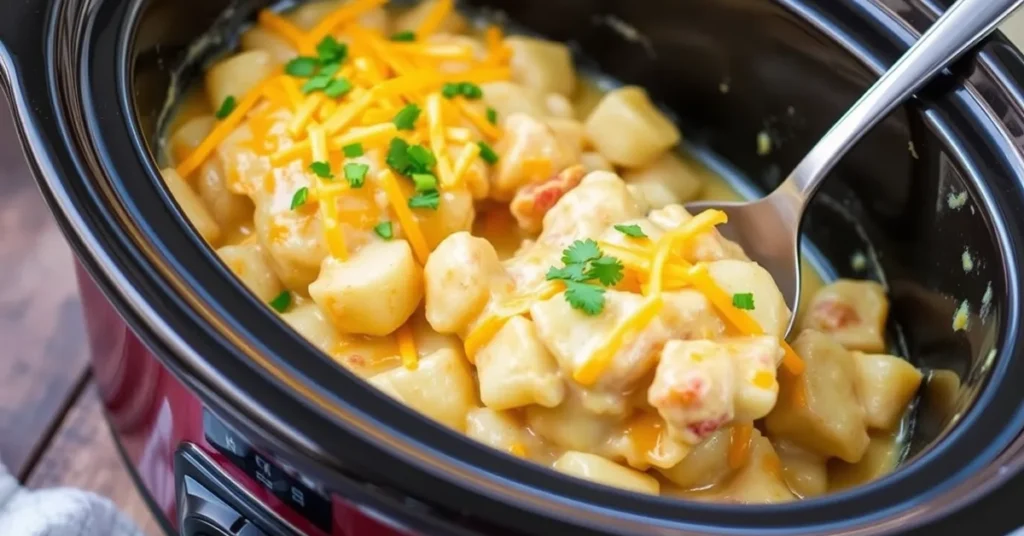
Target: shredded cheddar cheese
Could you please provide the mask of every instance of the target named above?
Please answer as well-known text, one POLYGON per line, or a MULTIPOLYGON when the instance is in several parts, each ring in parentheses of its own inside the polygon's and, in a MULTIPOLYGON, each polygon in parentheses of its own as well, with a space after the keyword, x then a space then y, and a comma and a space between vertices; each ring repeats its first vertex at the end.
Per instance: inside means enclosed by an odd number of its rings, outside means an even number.
POLYGON ((354 20, 372 10, 384 5, 389 0, 355 0, 345 3, 340 7, 327 15, 307 34, 305 42, 314 46, 322 39, 329 34, 337 27, 343 24, 354 20))
POLYGON ((512 317, 527 314, 533 302, 547 300, 562 290, 563 284, 557 281, 546 281, 532 292, 511 298, 508 302, 496 307, 494 312, 488 313, 464 339, 464 348, 466 356, 471 363, 475 363, 475 356, 479 350, 491 340, 512 317))
POLYGON ((731 469, 736 470, 741 468, 746 465, 749 460, 752 448, 753 425, 750 423, 740 423, 735 425, 731 428, 730 443, 727 458, 731 469))
POLYGON ((647 299, 637 311, 619 324, 613 331, 604 345, 587 358, 583 364, 574 372, 573 377, 578 383, 587 386, 594 384, 600 376, 608 367, 619 350, 628 340, 637 335, 659 314, 664 303, 659 295, 654 295, 647 299))
POLYGON ((454 167, 452 179, 452 185, 458 187, 464 184, 464 180, 470 168, 477 159, 481 150, 479 145, 474 143, 468 143, 463 148, 454 167))
POLYGON ((418 354, 412 329, 409 322, 401 326, 396 333, 397 337, 399 352, 402 359, 402 363, 405 368, 411 370, 415 370, 418 366, 418 354))
MULTIPOLYGON (((335 201, 336 192, 325 196, 325 192, 319 188, 320 178, 314 176, 312 181, 314 194, 318 197, 318 204, 328 249, 332 257, 342 260, 348 259, 348 250, 338 216, 335 201)), ((318 125, 311 125, 307 132, 312 147, 313 161, 329 162, 329 154, 325 135, 323 129, 318 125)))
POLYGON ((407 239, 421 265, 426 264, 430 251, 423 233, 396 181, 394 174, 389 170, 382 170, 378 176, 378 180, 387 197, 407 239))
POLYGON ((302 54, 307 54, 312 52, 313 48, 305 38, 301 30, 280 16, 268 9, 262 9, 257 16, 257 23, 266 30, 281 37, 302 54))
POLYGON ((482 115, 472 108, 472 106, 462 98, 455 98, 454 102, 464 117, 469 121, 485 136, 491 140, 496 140, 501 137, 501 133, 496 126, 492 124, 482 115))
POLYGON ((437 160, 438 177, 443 188, 452 188, 455 184, 454 175, 447 148, 442 108, 442 96, 438 93, 432 93, 426 99, 426 112, 428 123, 430 146, 437 160))
POLYGON ((415 32, 418 38, 423 39, 436 32, 444 21, 447 16, 451 13, 454 4, 454 0, 436 0, 433 6, 417 28, 415 32))

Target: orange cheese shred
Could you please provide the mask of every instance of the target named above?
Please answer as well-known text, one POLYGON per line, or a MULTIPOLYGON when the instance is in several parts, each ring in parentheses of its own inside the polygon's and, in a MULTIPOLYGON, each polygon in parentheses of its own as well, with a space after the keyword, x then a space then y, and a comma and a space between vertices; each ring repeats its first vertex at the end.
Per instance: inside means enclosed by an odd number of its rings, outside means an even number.
POLYGON ((319 106, 323 103, 326 98, 325 94, 321 92, 316 92, 306 97, 304 101, 300 104, 288 126, 289 133, 293 136, 297 136, 301 134, 319 106))
POLYGON ((594 384, 600 376, 609 366, 623 344, 627 342, 626 339, 640 333, 657 315, 662 309, 663 301, 659 295, 652 295, 643 303, 639 309, 622 322, 613 330, 605 344, 586 359, 582 366, 574 372, 573 377, 580 384, 586 386, 594 384))
POLYGON ((736 470, 745 466, 749 460, 751 452, 751 446, 753 431, 753 425, 750 423, 742 423, 738 424, 734 424, 731 429, 730 442, 727 457, 730 468, 736 470))
POLYGON ((300 91, 297 79, 289 76, 281 76, 280 78, 283 89, 293 110, 299 108, 303 101, 303 97, 300 91))
POLYGON ((300 53, 305 54, 312 52, 313 50, 307 43, 305 36, 300 29, 285 19, 269 9, 263 9, 258 13, 257 20, 258 25, 262 27, 268 31, 281 37, 295 47, 300 53))
POLYGON ((562 283, 557 281, 546 281, 537 288, 532 291, 512 298, 507 302, 496 307, 495 311, 488 313, 464 339, 464 349, 467 357, 471 363, 475 362, 475 354, 498 333, 508 320, 515 316, 527 314, 533 302, 546 300, 560 292, 564 287, 562 283))
MULTIPOLYGON (((321 192, 319 187, 320 177, 313 176, 312 190, 316 194, 328 249, 332 257, 342 260, 347 260, 349 252, 345 241, 343 229, 341 229, 334 198, 335 192, 325 196, 325 192, 321 192)), ((314 161, 329 162, 329 155, 325 133, 319 125, 310 125, 307 131, 311 145, 312 157, 314 161)))
POLYGON ((396 332, 399 351, 403 365, 406 369, 415 370, 418 366, 418 354, 412 329, 410 323, 405 323, 396 332))
POLYGON ((416 39, 424 39, 437 31, 446 18, 452 11, 454 4, 454 0, 436 0, 434 4, 415 31, 416 39))
POLYGON ((452 181, 452 185, 457 187, 464 183, 465 177, 469 169, 476 160, 479 155, 481 150, 478 144, 472 143, 467 143, 463 148, 459 155, 454 167, 452 181))
POLYGON ((474 56, 474 52, 472 48, 465 45, 450 43, 392 43, 389 47, 396 52, 402 54, 420 57, 444 60, 473 60, 474 56))
POLYGON ((491 140, 498 140, 501 136, 501 131, 481 114, 474 109, 471 105, 461 98, 452 99, 463 116, 486 137, 491 140))
POLYGON ((437 159, 436 167, 441 185, 445 189, 452 188, 455 183, 453 169, 448 155, 442 109, 442 98, 440 93, 431 93, 426 100, 426 112, 428 123, 430 147, 437 159))
POLYGON ((430 252, 424 235, 396 181, 394 174, 389 170, 385 169, 378 174, 378 180, 387 197, 407 239, 421 265, 425 264, 429 256, 430 252))
POLYGON ((372 10, 385 4, 389 0, 354 0, 345 3, 340 7, 327 15, 307 34, 305 42, 315 48, 316 44, 333 31, 336 27, 354 20, 372 10))
POLYGON ((327 133, 332 135, 337 133, 354 121, 355 117, 366 109, 374 101, 374 91, 368 91, 356 100, 340 107, 335 113, 330 116, 324 124, 324 128, 327 133))

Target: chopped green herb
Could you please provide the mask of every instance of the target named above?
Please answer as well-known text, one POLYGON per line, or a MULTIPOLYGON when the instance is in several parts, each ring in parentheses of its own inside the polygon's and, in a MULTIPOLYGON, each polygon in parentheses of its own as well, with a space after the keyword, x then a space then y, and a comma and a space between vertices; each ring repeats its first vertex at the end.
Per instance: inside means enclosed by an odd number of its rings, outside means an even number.
POLYGON ((389 240, 393 238, 393 230, 391 222, 386 221, 380 223, 374 227, 374 232, 380 237, 385 240, 389 240))
POLYGON ((492 125, 496 125, 498 120, 497 111, 492 107, 487 107, 486 112, 486 118, 492 125))
POLYGON ((414 32, 410 31, 401 31, 393 34, 390 39, 397 42, 410 42, 415 41, 416 37, 414 32))
POLYGON ((215 114, 217 119, 224 119, 229 116, 236 106, 236 101, 235 97, 228 95, 223 101, 221 105, 215 114))
POLYGON ((732 304, 736 309, 751 310, 755 309, 753 293, 738 293, 732 295, 732 304))
POLYGON ((420 145, 413 145, 408 147, 407 152, 408 155, 416 167, 416 171, 424 173, 428 172, 436 165, 436 159, 433 153, 427 148, 420 145))
POLYGON ((648 236, 644 232, 639 225, 633 224, 628 225, 615 225, 613 228, 630 237, 637 238, 644 238, 648 236))
POLYGON ((305 78, 309 78, 316 74, 320 66, 320 61, 316 58, 301 56, 289 61, 285 66, 285 73, 291 76, 305 78))
POLYGON ((456 83, 445 83, 442 87, 441 93, 444 98, 451 99, 459 95, 460 91, 460 85, 456 83))
POLYGON ((574 241, 569 247, 564 250, 561 260, 565 265, 574 264, 582 264, 600 258, 602 253, 596 241, 590 239, 574 241))
POLYGON ((343 62, 347 55, 347 45, 343 43, 339 43, 333 36, 328 35, 317 44, 316 49, 319 59, 322 63, 343 62))
POLYGON ((407 142, 400 138, 396 137, 391 140, 386 158, 386 163, 399 174, 406 175, 409 173, 413 163, 408 153, 409 146, 407 142))
POLYGON ((332 77, 340 70, 340 63, 334 62, 323 64, 317 74, 317 76, 332 77))
POLYGON ((415 173, 410 177, 412 178, 417 192, 425 192, 437 189, 438 182, 436 177, 431 174, 415 173))
POLYGON ((295 210, 305 204, 307 200, 308 194, 308 187, 301 187, 294 193, 291 202, 290 206, 291 210, 295 210))
POLYGON ((309 166, 309 170, 319 177, 326 179, 331 179, 334 177, 331 171, 329 162, 319 161, 314 161, 309 166))
POLYGON ((363 185, 369 169, 369 165, 358 163, 354 163, 350 162, 345 164, 343 170, 345 178, 349 183, 352 188, 361 188, 363 185))
POLYGON ((567 281, 566 285, 565 298, 572 308, 579 310, 590 316, 597 316, 603 309, 605 301, 605 289, 596 285, 571 281, 567 281))
POLYGON ((305 82, 300 89, 305 95, 319 90, 325 90, 330 84, 332 80, 329 76, 316 75, 305 82))
POLYGON ((343 147, 343 153, 345 157, 350 158, 356 158, 364 155, 364 150, 362 144, 357 142, 357 143, 350 144, 343 147))
POLYGON ((430 190, 428 191, 423 191, 416 194, 408 200, 408 206, 411 208, 428 208, 436 210, 439 207, 440 195, 437 190, 430 190))
POLYGON ((545 276, 549 280, 563 280, 566 285, 565 297, 570 306, 589 315, 596 315, 603 309, 605 287, 611 287, 619 283, 624 275, 624 267, 619 259, 603 254, 595 241, 588 239, 575 241, 563 251, 562 260, 564 266, 559 268, 551 267, 545 276))
POLYGON ((292 302, 292 297, 290 292, 286 290, 279 294, 268 303, 276 312, 283 313, 288 309, 292 302))
POLYGON ((459 84, 459 92, 468 99, 473 100, 479 99, 483 96, 483 92, 479 85, 469 82, 463 82, 459 84))
POLYGON ((324 88, 324 93, 331 98, 338 98, 348 93, 353 87, 350 81, 345 78, 338 78, 330 81, 326 88, 324 88))
POLYGON ((393 122, 399 130, 413 130, 421 112, 420 108, 415 104, 410 103, 400 110, 396 115, 393 122))
POLYGON ((485 142, 481 141, 478 144, 480 148, 480 156, 483 160, 489 164, 493 165, 497 162, 499 158, 497 154, 491 146, 485 142))

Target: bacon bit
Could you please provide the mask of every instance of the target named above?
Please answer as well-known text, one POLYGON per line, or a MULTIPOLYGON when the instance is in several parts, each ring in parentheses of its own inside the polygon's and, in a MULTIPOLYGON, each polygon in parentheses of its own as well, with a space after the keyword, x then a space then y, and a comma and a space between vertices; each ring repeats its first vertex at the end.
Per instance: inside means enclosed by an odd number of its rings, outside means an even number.
POLYGON ((687 430, 689 431, 701 440, 705 439, 708 436, 719 429, 729 418, 727 415, 723 415, 717 418, 698 421, 690 424, 686 426, 687 430))
POLYGON ((854 308, 849 305, 834 299, 826 299, 814 304, 811 313, 812 317, 817 325, 822 328, 829 331, 838 330, 861 321, 859 316, 854 308))
POLYGON ((585 167, 576 165, 565 169, 553 177, 543 182, 529 184, 518 191, 510 205, 510 209, 520 228, 532 233, 541 232, 543 219, 546 214, 564 194, 579 185, 586 173, 585 167))
POLYGON ((354 368, 362 368, 367 365, 367 361, 365 357, 360 354, 352 354, 342 357, 342 360, 348 365, 354 368))

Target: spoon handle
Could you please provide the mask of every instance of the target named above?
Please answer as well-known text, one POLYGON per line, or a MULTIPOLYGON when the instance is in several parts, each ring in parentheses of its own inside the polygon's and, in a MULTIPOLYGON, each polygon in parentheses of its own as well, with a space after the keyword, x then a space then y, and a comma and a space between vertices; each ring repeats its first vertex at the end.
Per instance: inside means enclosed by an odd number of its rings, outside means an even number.
POLYGON ((799 212, 840 158, 874 126, 925 84, 937 73, 986 36, 1016 8, 1022 4, 1024 0, 959 0, 951 7, 931 27, 847 112, 817 143, 773 194, 785 195, 799 212))

